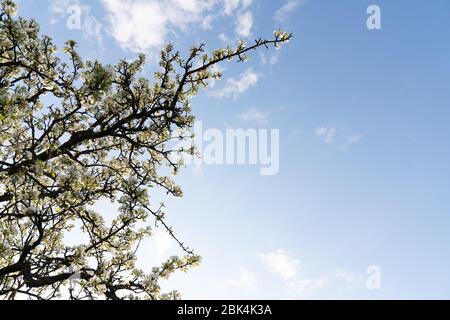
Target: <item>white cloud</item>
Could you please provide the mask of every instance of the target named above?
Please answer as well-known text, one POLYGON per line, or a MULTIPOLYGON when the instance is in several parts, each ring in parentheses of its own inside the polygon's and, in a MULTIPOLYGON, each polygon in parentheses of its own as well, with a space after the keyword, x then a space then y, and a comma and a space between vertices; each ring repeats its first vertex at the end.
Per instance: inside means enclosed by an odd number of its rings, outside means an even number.
POLYGON ((348 142, 351 143, 355 143, 361 141, 364 137, 364 135, 358 134, 353 134, 355 135, 351 135, 346 138, 348 138, 348 142))
POLYGON ((50 0, 49 3, 48 8, 50 15, 51 19, 50 21, 52 24, 57 23, 59 19, 67 14, 67 8, 72 5, 77 4, 75 5, 79 5, 79 1, 77 0, 50 0))
POLYGON ((253 2, 253 0, 222 0, 224 4, 224 13, 227 15, 232 15, 237 9, 243 10, 247 9, 253 2))
POLYGON ((253 15, 249 8, 254 1, 250 0, 99 0, 106 11, 106 22, 104 26, 100 21, 92 15, 90 6, 82 4, 80 0, 50 0, 49 5, 50 19, 51 23, 58 23, 62 17, 68 20, 71 15, 69 8, 76 6, 81 13, 81 30, 86 38, 91 38, 102 44, 104 34, 111 35, 122 49, 134 52, 153 53, 158 53, 168 41, 169 36, 182 32, 190 32, 198 30, 211 30, 215 20, 221 17, 228 17, 234 20, 236 36, 247 37, 251 35, 253 24, 253 15))
POLYGON ((88 15, 84 21, 83 26, 83 32, 84 36, 90 39, 95 39, 97 43, 101 45, 103 51, 103 34, 104 26, 94 17, 90 15, 88 15))
POLYGON ((354 134, 356 133, 349 134, 340 127, 334 126, 320 126, 315 129, 315 133, 317 137, 322 138, 325 144, 334 144, 336 141, 338 144, 338 146, 341 151, 345 151, 347 149, 352 145, 359 142, 364 139, 364 135, 360 134, 354 134))
MULTIPOLYGON (((218 0, 223 3, 223 13, 227 16, 234 17, 235 21, 235 33, 240 37, 246 38, 250 36, 254 22, 253 15, 249 9, 249 8, 255 0, 218 0)), ((223 37, 221 38, 225 39, 228 37, 223 37)))
POLYGON ((263 112, 259 111, 255 108, 252 108, 247 111, 237 116, 241 121, 248 122, 255 122, 259 125, 264 125, 268 124, 268 120, 269 112, 263 112))
POLYGON ((123 49, 134 51, 147 51, 156 47, 160 47, 164 44, 167 31, 168 18, 157 1, 138 1, 108 0, 101 1, 108 13, 108 17, 110 24, 110 30, 111 34, 123 49))
POLYGON ((272 253, 262 254, 258 255, 265 264, 271 271, 285 280, 291 280, 295 279, 300 268, 300 260, 295 259, 291 254, 282 250, 278 250, 272 253))
POLYGON ((212 24, 215 18, 214 15, 208 14, 202 21, 202 29, 205 30, 211 30, 212 28, 212 24))
POLYGON ((231 41, 223 32, 221 32, 218 37, 219 37, 219 39, 221 42, 228 43, 231 41))
POLYGON ((237 18, 236 19, 236 34, 237 34, 242 37, 248 37, 251 35, 251 31, 253 26, 253 16, 251 12, 250 11, 246 11, 246 12, 242 14, 238 14, 237 18))
POLYGON ((346 138, 346 142, 341 145, 340 148, 341 150, 345 150, 351 146, 352 145, 359 142, 364 139, 364 135, 360 134, 351 134, 353 135, 348 135, 346 138))
POLYGON ((200 24, 206 29, 210 27, 213 18, 208 13, 213 7, 216 1, 212 0, 205 1, 201 0, 169 0, 165 1, 153 0, 100 0, 107 11, 111 34, 123 49, 138 52, 148 52, 154 50, 160 50, 161 46, 165 44, 167 35, 169 32, 178 30, 185 31, 191 26, 195 24, 200 24))
POLYGON ((293 13, 302 3, 303 5, 303 0, 288 0, 282 7, 275 12, 274 19, 279 22, 284 22, 288 19, 289 15, 293 13))
POLYGON ((109 23, 109 32, 122 49, 136 52, 153 53, 160 50, 167 41, 168 35, 180 32, 195 31, 195 27, 204 30, 211 30, 214 21, 219 17, 227 16, 235 19, 236 33, 242 37, 250 36, 253 23, 253 15, 248 9, 254 0, 136 0, 100 0, 106 10, 109 23))
POLYGON ((232 97, 235 99, 241 94, 248 90, 250 88, 256 85, 259 79, 259 75, 250 68, 240 75, 238 79, 234 78, 228 79, 224 88, 215 91, 210 94, 213 96, 219 98, 228 98, 232 97))
POLYGON ((337 131, 338 130, 334 127, 328 127, 322 126, 317 128, 316 128, 315 132, 317 137, 322 138, 323 138, 325 144, 330 144, 334 143, 335 138, 337 131))
POLYGON ((304 279, 300 277, 299 273, 300 269, 300 260, 297 259, 288 252, 281 250, 276 250, 278 251, 259 255, 259 256, 266 266, 275 274, 283 279, 288 290, 294 295, 300 294, 301 295, 306 295, 310 293, 314 290, 320 289, 324 287, 328 284, 327 278, 324 275, 316 278, 308 278, 304 279))
POLYGON ((250 290, 254 289, 257 287, 257 283, 256 278, 254 273, 250 271, 245 268, 240 268, 237 278, 231 279, 227 281, 226 281, 225 285, 228 287, 232 287, 237 289, 250 290))

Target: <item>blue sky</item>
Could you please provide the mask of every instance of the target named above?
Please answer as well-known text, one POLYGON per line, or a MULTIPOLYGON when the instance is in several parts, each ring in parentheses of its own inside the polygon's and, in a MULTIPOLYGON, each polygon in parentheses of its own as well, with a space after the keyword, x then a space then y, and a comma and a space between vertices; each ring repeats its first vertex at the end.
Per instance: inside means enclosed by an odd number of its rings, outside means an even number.
MULTIPOLYGON (((77 40, 83 57, 109 63, 136 56, 141 51, 149 56, 145 75, 151 78, 160 44, 171 40, 180 51, 203 41, 211 49, 236 42, 240 38, 270 37, 275 28, 282 27, 295 33, 295 39, 281 50, 255 53, 247 64, 224 64, 224 79, 193 100, 193 112, 206 128, 263 128, 280 130, 280 172, 273 176, 261 176, 256 166, 219 166, 187 167, 177 180, 186 195, 181 199, 170 199, 158 194, 156 198, 166 201, 168 218, 180 237, 204 257, 202 266, 185 274, 178 274, 162 285, 167 289, 178 288, 185 298, 213 299, 218 298, 302 299, 307 298, 365 298, 369 299, 450 298, 450 196, 450 143, 450 89, 450 3, 445 0, 420 1, 288 0, 264 1, 258 0, 160 1, 152 0, 46 1, 20 0, 20 14, 39 20, 43 33, 51 36, 60 47, 69 38, 77 40), (382 30, 369 30, 366 25, 368 5, 377 4, 381 11, 382 30), (381 289, 367 289, 367 267, 377 265, 381 271, 381 289), (71 5, 79 5, 82 11, 80 28, 67 28, 71 15, 66 12, 71 5)), ((148 267, 162 257, 177 252, 176 246, 158 231, 155 239, 140 251, 142 267, 148 267)), ((98 210, 109 210, 110 204, 101 203, 98 210)))

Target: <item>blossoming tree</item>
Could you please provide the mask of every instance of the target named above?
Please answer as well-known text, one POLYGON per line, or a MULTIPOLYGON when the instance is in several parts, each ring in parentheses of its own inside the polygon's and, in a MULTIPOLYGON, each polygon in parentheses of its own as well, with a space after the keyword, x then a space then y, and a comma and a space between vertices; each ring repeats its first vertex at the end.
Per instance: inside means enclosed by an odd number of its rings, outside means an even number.
POLYGON ((247 60, 247 53, 260 47, 278 46, 290 40, 292 34, 276 31, 272 40, 257 40, 250 46, 241 41, 236 48, 219 49, 208 54, 203 44, 192 48, 184 59, 170 44, 162 50, 159 71, 152 82, 138 76, 144 65, 144 55, 131 62, 123 60, 115 66, 106 66, 97 61, 83 61, 77 52, 75 41, 68 41, 63 50, 65 56, 56 56, 57 49, 49 37, 41 36, 37 22, 15 17, 16 6, 11 0, 3 0, 0 6, 0 297, 11 299, 17 298, 48 299, 63 297, 74 299, 176 299, 179 293, 162 294, 158 282, 177 270, 185 270, 199 263, 200 257, 180 241, 165 220, 164 205, 151 202, 147 191, 158 186, 177 198, 182 196, 182 191, 171 179, 184 164, 173 155, 195 152, 191 149, 175 149, 173 141, 187 138, 194 119, 189 100, 212 79, 222 76, 212 68, 219 62, 235 59, 242 61, 247 60), (153 233, 150 227, 154 222, 166 229, 185 253, 180 257, 172 257, 148 274, 136 267, 136 252, 140 242, 153 233), (104 213, 92 210, 95 202, 106 199, 119 205, 112 222, 106 223, 104 213), (66 245, 63 237, 76 227, 84 236, 76 246, 66 245), (162 174, 163 168, 171 168, 172 174, 162 174))

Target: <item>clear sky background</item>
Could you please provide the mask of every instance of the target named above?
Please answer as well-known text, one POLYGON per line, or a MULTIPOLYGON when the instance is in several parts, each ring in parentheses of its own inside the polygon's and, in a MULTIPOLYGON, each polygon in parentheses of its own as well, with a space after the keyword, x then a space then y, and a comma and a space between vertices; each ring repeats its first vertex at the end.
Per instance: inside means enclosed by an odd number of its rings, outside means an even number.
MULTIPOLYGON (((206 129, 247 128, 279 129, 281 137, 280 172, 274 176, 261 176, 256 166, 217 166, 189 167, 176 179, 186 193, 183 199, 167 199, 158 193, 154 201, 166 200, 168 220, 182 239, 203 256, 203 265, 185 274, 178 274, 162 285, 167 290, 178 288, 187 299, 246 298, 274 299, 333 298, 396 298, 450 298, 450 38, 450 2, 446 0, 415 1, 407 0, 304 0, 208 0, 130 0, 68 1, 20 0, 20 15, 36 18, 42 26, 42 32, 52 37, 60 47, 69 38, 78 40, 82 57, 110 63, 145 52, 149 57, 145 75, 151 78, 161 44, 171 40, 180 51, 204 41, 210 49, 234 43, 240 38, 270 37, 275 28, 282 27, 295 33, 295 39, 281 50, 255 53, 247 64, 224 64, 224 79, 193 100, 194 113, 206 129), (382 30, 370 30, 366 27, 367 7, 372 4, 381 7, 382 30), (366 269, 375 264, 381 269, 381 290, 368 290, 366 269), (74 4, 82 6, 81 29, 69 29, 67 8, 74 4)), ((140 250, 140 263, 145 269, 178 252, 177 248, 164 233, 157 230, 155 238, 140 250)), ((98 204, 99 211, 111 212, 112 204, 98 204)))

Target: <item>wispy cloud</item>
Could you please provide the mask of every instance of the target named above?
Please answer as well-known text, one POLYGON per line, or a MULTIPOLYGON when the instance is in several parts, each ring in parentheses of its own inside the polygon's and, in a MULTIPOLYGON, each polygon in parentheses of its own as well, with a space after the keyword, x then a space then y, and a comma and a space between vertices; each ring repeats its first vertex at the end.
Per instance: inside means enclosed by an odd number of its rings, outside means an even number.
POLYGON ((224 43, 228 43, 232 41, 231 40, 224 32, 220 32, 218 37, 220 41, 224 43))
POLYGON ((340 127, 336 126, 320 126, 315 129, 315 134, 318 138, 322 139, 324 143, 330 145, 335 143, 339 145, 339 149, 343 151, 347 149, 352 145, 357 143, 364 139, 364 135, 357 133, 348 133, 340 127))
POLYGON ((224 4, 224 12, 226 15, 230 15, 234 14, 235 11, 240 10, 244 10, 248 8, 254 1, 255 0, 222 0, 224 4))
POLYGON ((260 258, 270 271, 284 280, 286 287, 290 290, 292 294, 299 294, 304 295, 309 293, 314 290, 320 289, 326 286, 328 282, 325 276, 321 276, 316 278, 310 278, 304 279, 300 277, 299 273, 301 264, 300 260, 296 258, 291 254, 283 250, 276 250, 278 251, 259 255, 260 258))
POLYGON ((256 85, 259 79, 259 75, 250 68, 245 71, 245 72, 241 74, 239 78, 234 78, 228 79, 225 85, 222 89, 212 92, 211 95, 217 98, 229 98, 231 97, 235 99, 240 95, 252 87, 256 85))
POLYGON ((236 33, 238 36, 248 38, 251 34, 252 29, 253 25, 253 16, 251 12, 250 11, 246 11, 245 13, 240 14, 237 16, 236 29, 236 33))
POLYGON ((334 142, 336 136, 337 130, 335 127, 328 127, 322 126, 317 128, 316 128, 315 132, 317 137, 322 138, 324 142, 324 143, 329 144, 335 143, 334 142))
MULTIPOLYGON (((220 12, 214 17, 221 17, 226 16, 231 17, 234 21, 235 28, 234 31, 235 35, 241 38, 247 38, 252 35, 252 30, 254 23, 254 17, 252 13, 250 8, 254 1, 255 0, 209 0, 214 1, 221 3, 223 7, 215 11, 220 12)), ((222 32, 219 34, 219 38, 222 42, 227 43, 231 42, 233 37, 222 32)))
POLYGON ((345 150, 351 146, 352 145, 359 142, 364 139, 364 135, 360 134, 352 134, 346 136, 346 142, 342 144, 341 144, 340 148, 341 150, 345 150))
POLYGON ((289 253, 285 251, 281 250, 277 250, 277 251, 269 253, 259 255, 260 258, 264 263, 272 272, 280 277, 285 280, 290 280, 295 279, 300 268, 300 260, 295 258, 289 253))
POLYGON ((269 115, 269 112, 264 112, 260 111, 255 108, 252 108, 238 115, 238 117, 241 121, 246 122, 253 122, 259 125, 267 125, 269 121, 268 119, 269 115))
POLYGON ((279 286, 280 280, 286 291, 281 293, 296 298, 304 298, 317 293, 322 294, 328 294, 323 289, 328 288, 328 290, 343 288, 350 289, 362 289, 365 283, 365 276, 342 268, 336 269, 334 274, 326 273, 305 277, 301 260, 291 253, 285 250, 280 249, 278 250, 257 254, 257 257, 263 265, 274 277, 260 276, 247 268, 240 268, 238 274, 233 278, 226 281, 225 285, 232 288, 249 290, 261 287, 273 286, 275 282, 279 286))
POLYGON ((289 17, 300 5, 304 3, 304 1, 302 0, 288 0, 283 6, 276 11, 273 18, 278 22, 286 22, 286 21, 289 17))
POLYGON ((215 18, 214 15, 210 14, 206 16, 205 16, 202 21, 202 29, 205 30, 210 30, 212 29, 212 25, 215 18))
POLYGON ((243 290, 249 290, 256 289, 257 287, 257 283, 256 278, 254 273, 250 271, 245 268, 241 267, 238 274, 236 278, 231 279, 225 282, 225 286, 243 290))

